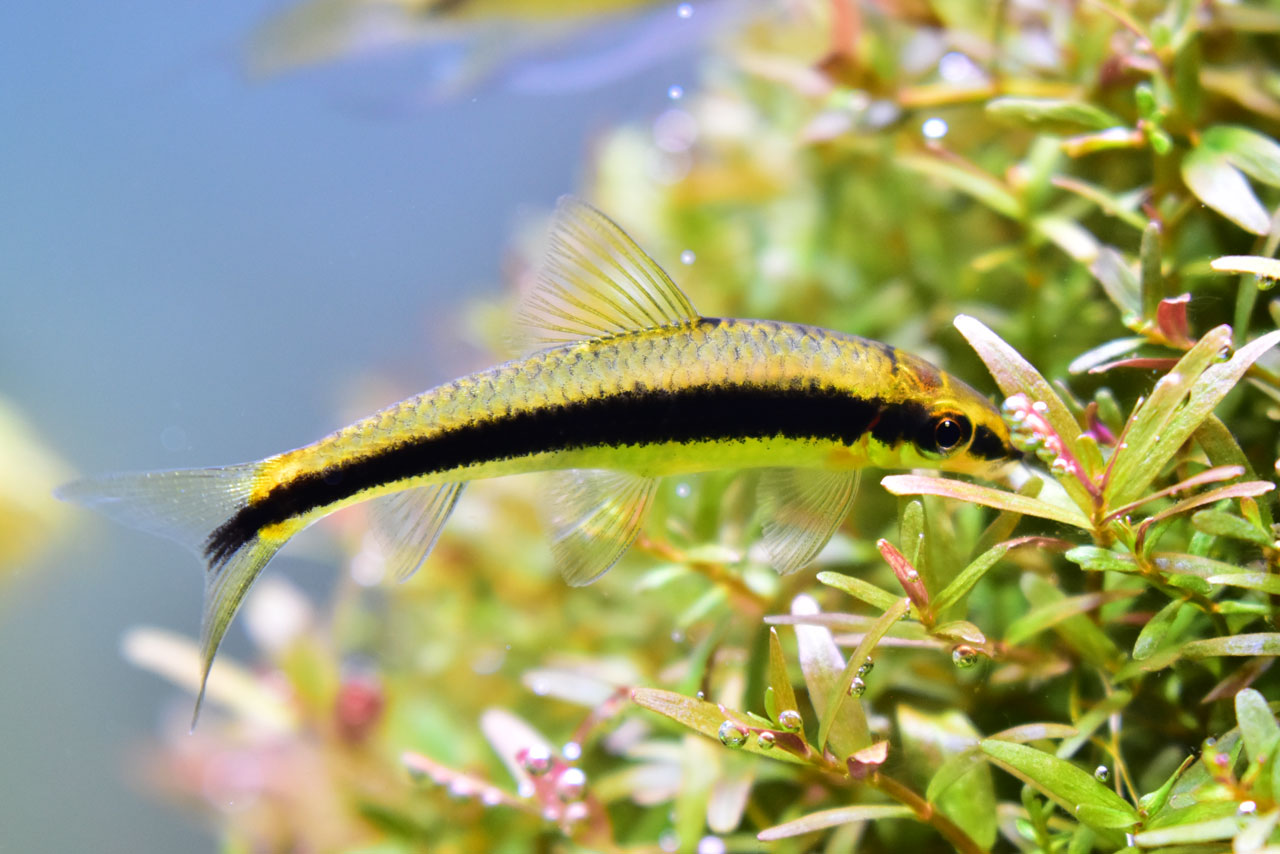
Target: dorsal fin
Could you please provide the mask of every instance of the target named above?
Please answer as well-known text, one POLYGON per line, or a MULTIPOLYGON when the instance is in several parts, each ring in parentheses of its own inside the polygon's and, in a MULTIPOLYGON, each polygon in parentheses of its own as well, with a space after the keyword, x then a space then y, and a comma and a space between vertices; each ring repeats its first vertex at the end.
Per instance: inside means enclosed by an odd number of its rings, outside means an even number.
POLYGON ((566 195, 559 200, 548 240, 548 248, 534 287, 524 298, 516 316, 523 329, 525 349, 536 349, 633 330, 693 321, 698 316, 690 301, 670 278, 615 222, 583 201, 566 195))

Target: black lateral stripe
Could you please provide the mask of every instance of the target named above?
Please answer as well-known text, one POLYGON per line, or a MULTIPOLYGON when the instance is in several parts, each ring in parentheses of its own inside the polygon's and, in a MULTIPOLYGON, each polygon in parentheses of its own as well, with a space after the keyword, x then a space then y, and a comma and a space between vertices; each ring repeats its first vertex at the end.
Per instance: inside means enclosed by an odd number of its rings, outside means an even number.
POLYGON ((1021 457, 1021 453, 1010 447, 990 428, 985 425, 978 425, 968 451, 973 455, 986 460, 1015 459, 1021 457))
POLYGON ((875 440, 893 446, 906 439, 931 441, 932 429, 927 407, 915 401, 892 403, 879 398, 862 398, 830 388, 811 386, 777 387, 754 385, 702 386, 673 391, 645 389, 480 420, 438 434, 409 440, 374 455, 352 459, 324 471, 305 474, 279 486, 261 500, 244 508, 211 534, 205 549, 212 567, 222 563, 265 526, 278 523, 386 483, 477 464, 547 452, 672 442, 686 443, 777 438, 827 440, 853 445, 869 430, 875 440))

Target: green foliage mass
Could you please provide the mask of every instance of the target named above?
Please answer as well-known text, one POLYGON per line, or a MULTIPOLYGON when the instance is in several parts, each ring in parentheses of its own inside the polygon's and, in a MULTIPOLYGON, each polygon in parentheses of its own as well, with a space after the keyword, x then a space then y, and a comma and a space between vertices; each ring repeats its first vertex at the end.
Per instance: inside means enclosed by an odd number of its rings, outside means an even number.
MULTIPOLYGON (((266 676, 210 685, 212 709, 193 740, 168 742, 161 767, 223 827, 228 851, 933 851, 1263 851, 1280 841, 1280 727, 1275 720, 1279 548, 1271 520, 1280 382, 1273 353, 1280 301, 1267 301, 1280 234, 1280 9, 1223 2, 916 2, 778 4, 738 23, 707 59, 704 84, 648 128, 619 128, 601 136, 584 193, 664 261, 704 313, 798 320, 878 338, 923 354, 999 396, 1032 468, 1006 485, 902 474, 866 478, 853 516, 813 569, 779 579, 759 561, 750 476, 726 473, 668 483, 638 549, 596 586, 568 590, 556 580, 536 513, 540 484, 528 478, 476 485, 426 571, 398 589, 344 583, 325 618, 303 603, 295 631, 262 644, 266 676)), ((477 335, 498 342, 497 308, 475 310, 477 335)), ((276 625, 285 593, 269 586, 256 603, 276 625)))

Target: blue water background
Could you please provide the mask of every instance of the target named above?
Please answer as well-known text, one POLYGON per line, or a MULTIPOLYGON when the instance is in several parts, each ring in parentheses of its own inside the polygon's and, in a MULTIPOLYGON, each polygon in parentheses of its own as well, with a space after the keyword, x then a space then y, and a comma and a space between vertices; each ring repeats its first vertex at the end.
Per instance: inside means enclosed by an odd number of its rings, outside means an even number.
MULTIPOLYGON (((238 57, 246 35, 272 4, 71 0, 4 4, 0 11, 0 391, 23 408, 50 445, 83 471, 199 466, 252 459, 311 440, 336 426, 343 385, 373 369, 425 387, 450 375, 447 311, 463 294, 497 291, 503 251, 521 214, 550 207, 558 194, 576 189, 592 133, 624 119, 646 121, 665 107, 668 85, 690 83, 690 56, 663 61, 621 82, 550 96, 519 95, 491 85, 445 105, 418 109, 401 96, 414 82, 402 78, 379 110, 363 109, 370 82, 352 86, 343 68, 256 84, 242 79, 238 57)), ((194 559, 169 543, 86 520, 70 544, 0 592, 0 699, 0 852, 210 851, 216 845, 210 828, 139 790, 127 761, 154 728, 177 689, 124 663, 117 650, 121 633, 135 624, 157 625, 190 635, 197 631, 201 581, 194 559)), ((245 647, 238 628, 228 643, 245 647)))

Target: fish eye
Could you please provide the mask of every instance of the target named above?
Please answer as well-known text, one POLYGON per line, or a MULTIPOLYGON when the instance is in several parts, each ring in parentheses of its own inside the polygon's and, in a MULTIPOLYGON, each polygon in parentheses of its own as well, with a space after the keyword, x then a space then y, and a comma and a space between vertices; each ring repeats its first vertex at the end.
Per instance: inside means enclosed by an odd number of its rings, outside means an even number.
POLYGON ((961 414, 946 413, 936 416, 934 421, 933 438, 938 453, 949 454, 968 442, 972 434, 972 430, 969 420, 961 414))

